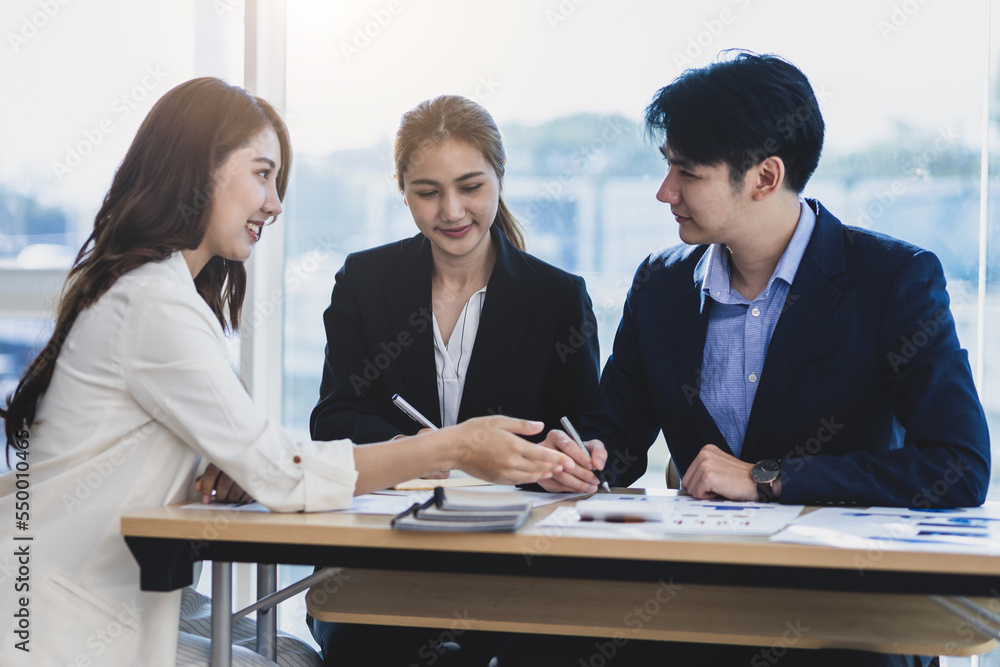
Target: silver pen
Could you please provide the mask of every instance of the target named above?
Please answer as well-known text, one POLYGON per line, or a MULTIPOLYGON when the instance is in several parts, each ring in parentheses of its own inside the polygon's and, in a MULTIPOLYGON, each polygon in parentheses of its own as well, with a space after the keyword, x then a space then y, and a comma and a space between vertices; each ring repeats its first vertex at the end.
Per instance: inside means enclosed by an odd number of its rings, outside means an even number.
POLYGON ((431 422, 423 415, 398 394, 394 394, 391 400, 397 407, 413 420, 419 424, 434 431, 439 430, 437 426, 431 422))
MULTIPOLYGON (((580 436, 567 417, 563 416, 560 420, 561 424, 567 433, 580 447, 588 458, 591 456, 590 452, 584 444, 580 436)), ((610 487, 602 471, 594 469, 593 471, 600 483, 600 485, 606 492, 610 492, 610 487)))

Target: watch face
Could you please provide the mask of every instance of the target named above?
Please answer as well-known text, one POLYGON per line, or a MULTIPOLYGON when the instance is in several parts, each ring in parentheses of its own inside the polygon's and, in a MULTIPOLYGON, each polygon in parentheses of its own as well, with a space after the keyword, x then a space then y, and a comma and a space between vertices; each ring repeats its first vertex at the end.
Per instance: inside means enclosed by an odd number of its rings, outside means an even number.
POLYGON ((769 483, 774 481, 780 475, 780 464, 774 460, 764 460, 755 464, 751 470, 751 476, 755 482, 762 483, 769 483))

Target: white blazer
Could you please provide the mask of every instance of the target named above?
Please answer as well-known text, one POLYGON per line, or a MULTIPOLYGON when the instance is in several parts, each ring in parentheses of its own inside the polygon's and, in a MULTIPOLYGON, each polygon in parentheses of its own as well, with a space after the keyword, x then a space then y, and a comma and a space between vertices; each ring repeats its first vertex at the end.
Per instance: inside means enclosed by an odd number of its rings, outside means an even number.
POLYGON ((139 569, 119 532, 122 512, 180 502, 188 496, 199 454, 216 463, 263 504, 277 511, 312 511, 349 507, 357 478, 351 442, 294 442, 285 430, 257 410, 230 364, 220 323, 198 294, 183 255, 177 251, 167 260, 149 263, 126 274, 74 323, 58 358, 50 386, 42 397, 28 441, 29 529, 21 531, 15 525, 16 471, 0 477, 0 666, 65 667, 69 665, 134 666, 174 666, 181 592, 155 593, 139 591, 139 569), (29 653, 17 648, 21 598, 27 598, 29 653), (19 558, 14 551, 26 546, 28 554, 19 558), (14 541, 14 537, 32 536, 32 541, 14 541))

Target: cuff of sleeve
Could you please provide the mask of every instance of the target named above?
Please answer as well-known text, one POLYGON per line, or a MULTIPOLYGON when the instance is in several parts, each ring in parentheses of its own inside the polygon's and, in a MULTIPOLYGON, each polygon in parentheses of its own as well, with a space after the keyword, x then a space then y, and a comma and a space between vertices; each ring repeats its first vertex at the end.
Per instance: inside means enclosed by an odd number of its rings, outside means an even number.
POLYGON ((331 442, 311 443, 315 446, 297 454, 295 463, 302 468, 303 505, 306 512, 313 512, 349 508, 351 505, 358 475, 355 465, 352 442, 345 440, 331 442))

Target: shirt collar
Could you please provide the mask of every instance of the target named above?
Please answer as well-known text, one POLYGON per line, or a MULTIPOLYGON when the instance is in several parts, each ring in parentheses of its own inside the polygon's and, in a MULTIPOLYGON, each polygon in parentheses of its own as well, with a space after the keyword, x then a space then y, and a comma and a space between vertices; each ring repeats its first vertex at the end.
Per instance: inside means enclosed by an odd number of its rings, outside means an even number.
MULTIPOLYGON (((780 258, 764 292, 766 295, 769 291, 775 279, 780 279, 791 285, 809 242, 816 223, 816 215, 801 197, 800 199, 800 216, 791 240, 780 258)), ((716 300, 729 296, 731 290, 728 251, 725 244, 717 243, 710 246, 706 262, 702 291, 716 300)))
POLYGON ((194 277, 191 274, 190 268, 187 263, 182 251, 178 249, 172 251, 168 257, 164 261, 165 265, 171 269, 175 273, 182 284, 189 284, 196 289, 194 277))

